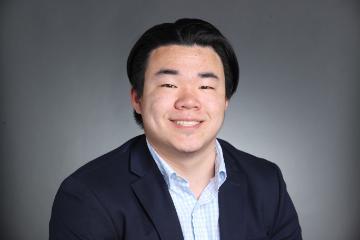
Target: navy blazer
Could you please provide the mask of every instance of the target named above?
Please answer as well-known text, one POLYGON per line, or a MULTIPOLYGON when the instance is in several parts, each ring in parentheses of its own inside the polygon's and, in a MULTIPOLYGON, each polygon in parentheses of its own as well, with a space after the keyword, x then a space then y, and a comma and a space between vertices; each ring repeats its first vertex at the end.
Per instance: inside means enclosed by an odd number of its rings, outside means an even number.
MULTIPOLYGON (((141 135, 130 140, 120 147, 88 163, 64 180, 56 195, 53 206, 49 230, 50 240, 156 240, 183 240, 182 232, 175 208, 166 184, 149 151, 146 144, 145 136, 141 135)), ((238 150, 223 140, 219 140, 223 151, 227 175, 227 179, 219 190, 219 224, 221 240, 263 240, 267 239, 280 240, 295 240, 302 239, 297 213, 289 196, 279 168, 273 163, 253 156, 238 150)))

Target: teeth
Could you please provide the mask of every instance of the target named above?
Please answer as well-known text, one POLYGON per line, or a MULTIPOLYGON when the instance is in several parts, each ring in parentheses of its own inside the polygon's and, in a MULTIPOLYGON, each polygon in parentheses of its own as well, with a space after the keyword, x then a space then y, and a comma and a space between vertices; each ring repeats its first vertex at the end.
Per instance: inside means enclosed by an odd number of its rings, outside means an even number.
POLYGON ((193 126, 199 124, 199 122, 197 121, 176 121, 176 124, 179 125, 188 127, 189 126, 193 126))

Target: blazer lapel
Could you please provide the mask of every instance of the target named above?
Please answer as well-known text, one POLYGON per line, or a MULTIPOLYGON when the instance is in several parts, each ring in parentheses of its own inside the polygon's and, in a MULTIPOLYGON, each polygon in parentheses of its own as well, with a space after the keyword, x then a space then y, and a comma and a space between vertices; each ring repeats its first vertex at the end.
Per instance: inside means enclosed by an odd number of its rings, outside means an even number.
POLYGON ((141 137, 139 141, 131 151, 131 170, 141 178, 132 184, 133 190, 140 202, 151 219, 160 236, 161 239, 166 240, 170 239, 173 240, 182 240, 183 238, 181 228, 173 202, 169 193, 167 185, 150 154, 146 145, 145 137, 141 137))
POLYGON ((238 240, 245 239, 246 223, 246 213, 247 203, 245 194, 247 190, 246 177, 244 173, 237 167, 231 155, 226 152, 223 146, 223 151, 227 174, 227 179, 224 183, 219 190, 219 215, 220 237, 221 240, 238 240))

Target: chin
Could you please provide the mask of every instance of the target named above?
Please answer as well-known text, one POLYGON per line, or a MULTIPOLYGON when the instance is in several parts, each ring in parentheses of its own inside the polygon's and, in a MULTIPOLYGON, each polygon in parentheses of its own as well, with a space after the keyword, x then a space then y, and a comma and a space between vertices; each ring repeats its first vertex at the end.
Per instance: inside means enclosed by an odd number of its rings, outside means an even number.
POLYGON ((194 153, 202 150, 203 149, 204 149, 209 145, 205 143, 207 142, 199 142, 198 140, 194 141, 189 140, 187 141, 186 141, 181 144, 178 143, 180 142, 175 142, 173 145, 176 150, 183 153, 194 153))
POLYGON ((177 147, 177 149, 179 152, 188 153, 193 153, 198 151, 202 148, 201 147, 193 146, 181 146, 177 147))

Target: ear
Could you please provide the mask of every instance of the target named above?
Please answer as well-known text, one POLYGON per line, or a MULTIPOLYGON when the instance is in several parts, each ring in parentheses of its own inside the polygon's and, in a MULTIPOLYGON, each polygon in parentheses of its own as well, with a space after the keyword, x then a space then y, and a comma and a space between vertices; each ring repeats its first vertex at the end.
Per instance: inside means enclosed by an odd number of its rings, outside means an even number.
POLYGON ((227 110, 229 103, 229 99, 226 99, 225 102, 225 110, 227 110))
POLYGON ((138 95, 137 91, 133 88, 132 88, 130 93, 131 101, 132 106, 136 112, 136 113, 141 114, 141 100, 139 96, 138 95))

